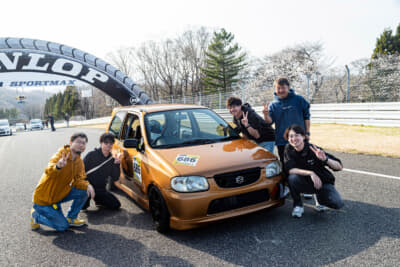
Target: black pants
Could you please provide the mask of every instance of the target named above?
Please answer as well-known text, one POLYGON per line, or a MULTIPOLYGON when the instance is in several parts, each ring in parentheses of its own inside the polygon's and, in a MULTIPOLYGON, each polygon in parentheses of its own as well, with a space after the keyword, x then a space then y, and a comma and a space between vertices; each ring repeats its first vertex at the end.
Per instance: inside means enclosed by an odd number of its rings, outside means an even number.
POLYGON ((285 145, 280 145, 278 146, 277 146, 279 157, 280 160, 282 165, 282 173, 284 177, 284 181, 287 182, 287 178, 288 174, 285 172, 284 163, 284 153, 285 145))
POLYGON ((56 130, 54 126, 54 123, 51 123, 52 132, 53 131, 55 131, 56 130))
POLYGON ((290 174, 288 178, 288 183, 290 188, 290 192, 293 199, 293 206, 303 206, 300 194, 303 193, 313 194, 315 193, 320 204, 335 209, 339 209, 344 206, 343 200, 338 192, 332 184, 323 184, 319 190, 315 189, 314 185, 309 176, 302 176, 295 174, 290 174))
MULTIPOLYGON (((94 200, 96 204, 97 205, 102 206, 109 209, 119 209, 121 205, 121 204, 117 198, 111 193, 106 190, 96 190, 95 192, 95 196, 94 200)), ((88 199, 82 209, 85 209, 89 207, 91 198, 88 198, 88 199)))

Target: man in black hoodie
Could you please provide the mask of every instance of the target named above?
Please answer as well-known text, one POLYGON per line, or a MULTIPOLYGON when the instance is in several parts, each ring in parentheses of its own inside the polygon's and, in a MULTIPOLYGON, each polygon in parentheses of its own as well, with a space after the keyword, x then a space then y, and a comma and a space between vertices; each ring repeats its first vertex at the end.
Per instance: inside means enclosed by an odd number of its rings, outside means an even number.
MULTIPOLYGON (((84 160, 85 170, 87 174, 87 178, 94 188, 95 190, 95 196, 94 200, 96 205, 105 207, 111 209, 119 209, 121 205, 118 199, 106 189, 106 185, 110 176, 113 182, 114 181, 118 180, 120 175, 120 156, 113 158, 111 152, 115 139, 114 135, 111 133, 103 133, 100 137, 100 148, 96 148, 85 156, 84 160)), ((82 209, 87 209, 91 203, 89 198, 82 209)))
POLYGON ((259 145, 262 146, 272 153, 273 153, 275 137, 275 132, 273 128, 265 122, 265 120, 260 116, 252 109, 248 103, 243 104, 240 98, 234 97, 230 97, 227 101, 227 108, 233 116, 233 123, 237 126, 234 130, 238 133, 242 132, 245 137, 254 141, 259 145))

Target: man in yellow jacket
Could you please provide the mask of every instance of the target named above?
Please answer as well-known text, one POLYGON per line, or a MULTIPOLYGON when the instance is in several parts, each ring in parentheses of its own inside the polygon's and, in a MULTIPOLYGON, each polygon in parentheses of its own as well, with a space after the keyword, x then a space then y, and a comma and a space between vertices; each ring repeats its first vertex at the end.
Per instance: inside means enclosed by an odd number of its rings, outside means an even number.
POLYGON ((31 227, 34 231, 39 228, 41 224, 46 225, 58 231, 64 231, 70 227, 78 227, 84 225, 86 221, 77 219, 78 214, 85 203, 88 197, 94 198, 95 194, 94 189, 86 179, 84 164, 80 156, 81 153, 85 150, 88 139, 85 133, 75 133, 70 138, 69 145, 64 146, 52 157, 41 178, 33 194, 33 207, 31 211, 31 227), (73 200, 66 217, 62 214, 61 203, 73 200))

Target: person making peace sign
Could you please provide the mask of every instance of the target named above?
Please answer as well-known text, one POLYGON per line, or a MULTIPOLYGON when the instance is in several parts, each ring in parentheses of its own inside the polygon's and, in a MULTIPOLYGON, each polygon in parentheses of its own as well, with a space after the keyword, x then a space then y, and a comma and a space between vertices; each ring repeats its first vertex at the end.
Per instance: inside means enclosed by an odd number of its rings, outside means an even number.
POLYGON ((265 122, 263 118, 256 113, 250 106, 248 103, 243 104, 240 98, 234 97, 230 97, 227 101, 227 108, 233 116, 233 123, 237 126, 234 130, 238 133, 242 132, 245 137, 254 141, 259 145, 263 147, 272 153, 273 153, 274 148, 275 132, 273 128, 265 122))
POLYGON ((30 223, 32 230, 36 230, 40 228, 40 224, 46 225, 58 231, 64 231, 70 227, 76 227, 83 226, 86 222, 77 218, 78 214, 85 203, 88 197, 95 198, 95 193, 94 188, 85 180, 86 176, 85 172, 84 163, 80 157, 81 153, 85 150, 88 139, 84 133, 75 133, 70 138, 69 144, 62 147, 50 160, 33 194, 33 207, 31 211, 30 223), (66 217, 62 214, 61 203, 71 201, 73 201, 66 217))
POLYGON ((294 208, 292 212, 292 217, 301 217, 304 211, 303 204, 300 195, 302 193, 316 194, 318 202, 322 205, 335 209, 340 209, 344 204, 340 195, 334 186, 335 178, 331 172, 326 167, 326 166, 335 171, 339 171, 343 168, 340 160, 332 155, 327 153, 322 149, 308 142, 305 131, 300 125, 291 125, 285 130, 284 137, 290 142, 285 147, 284 154, 285 168, 288 174, 288 182, 291 195, 293 199, 293 204, 294 208))

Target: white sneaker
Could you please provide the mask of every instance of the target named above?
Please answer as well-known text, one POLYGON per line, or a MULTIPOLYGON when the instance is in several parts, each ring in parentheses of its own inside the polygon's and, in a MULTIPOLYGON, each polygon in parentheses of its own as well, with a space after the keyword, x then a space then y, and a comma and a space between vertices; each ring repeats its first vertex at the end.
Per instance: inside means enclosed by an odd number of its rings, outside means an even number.
POLYGON ((304 192, 303 197, 306 199, 312 199, 313 198, 313 194, 305 194, 304 192))
POLYGON ((295 206, 292 212, 292 217, 295 217, 299 218, 301 217, 304 211, 304 207, 300 206, 295 206))

